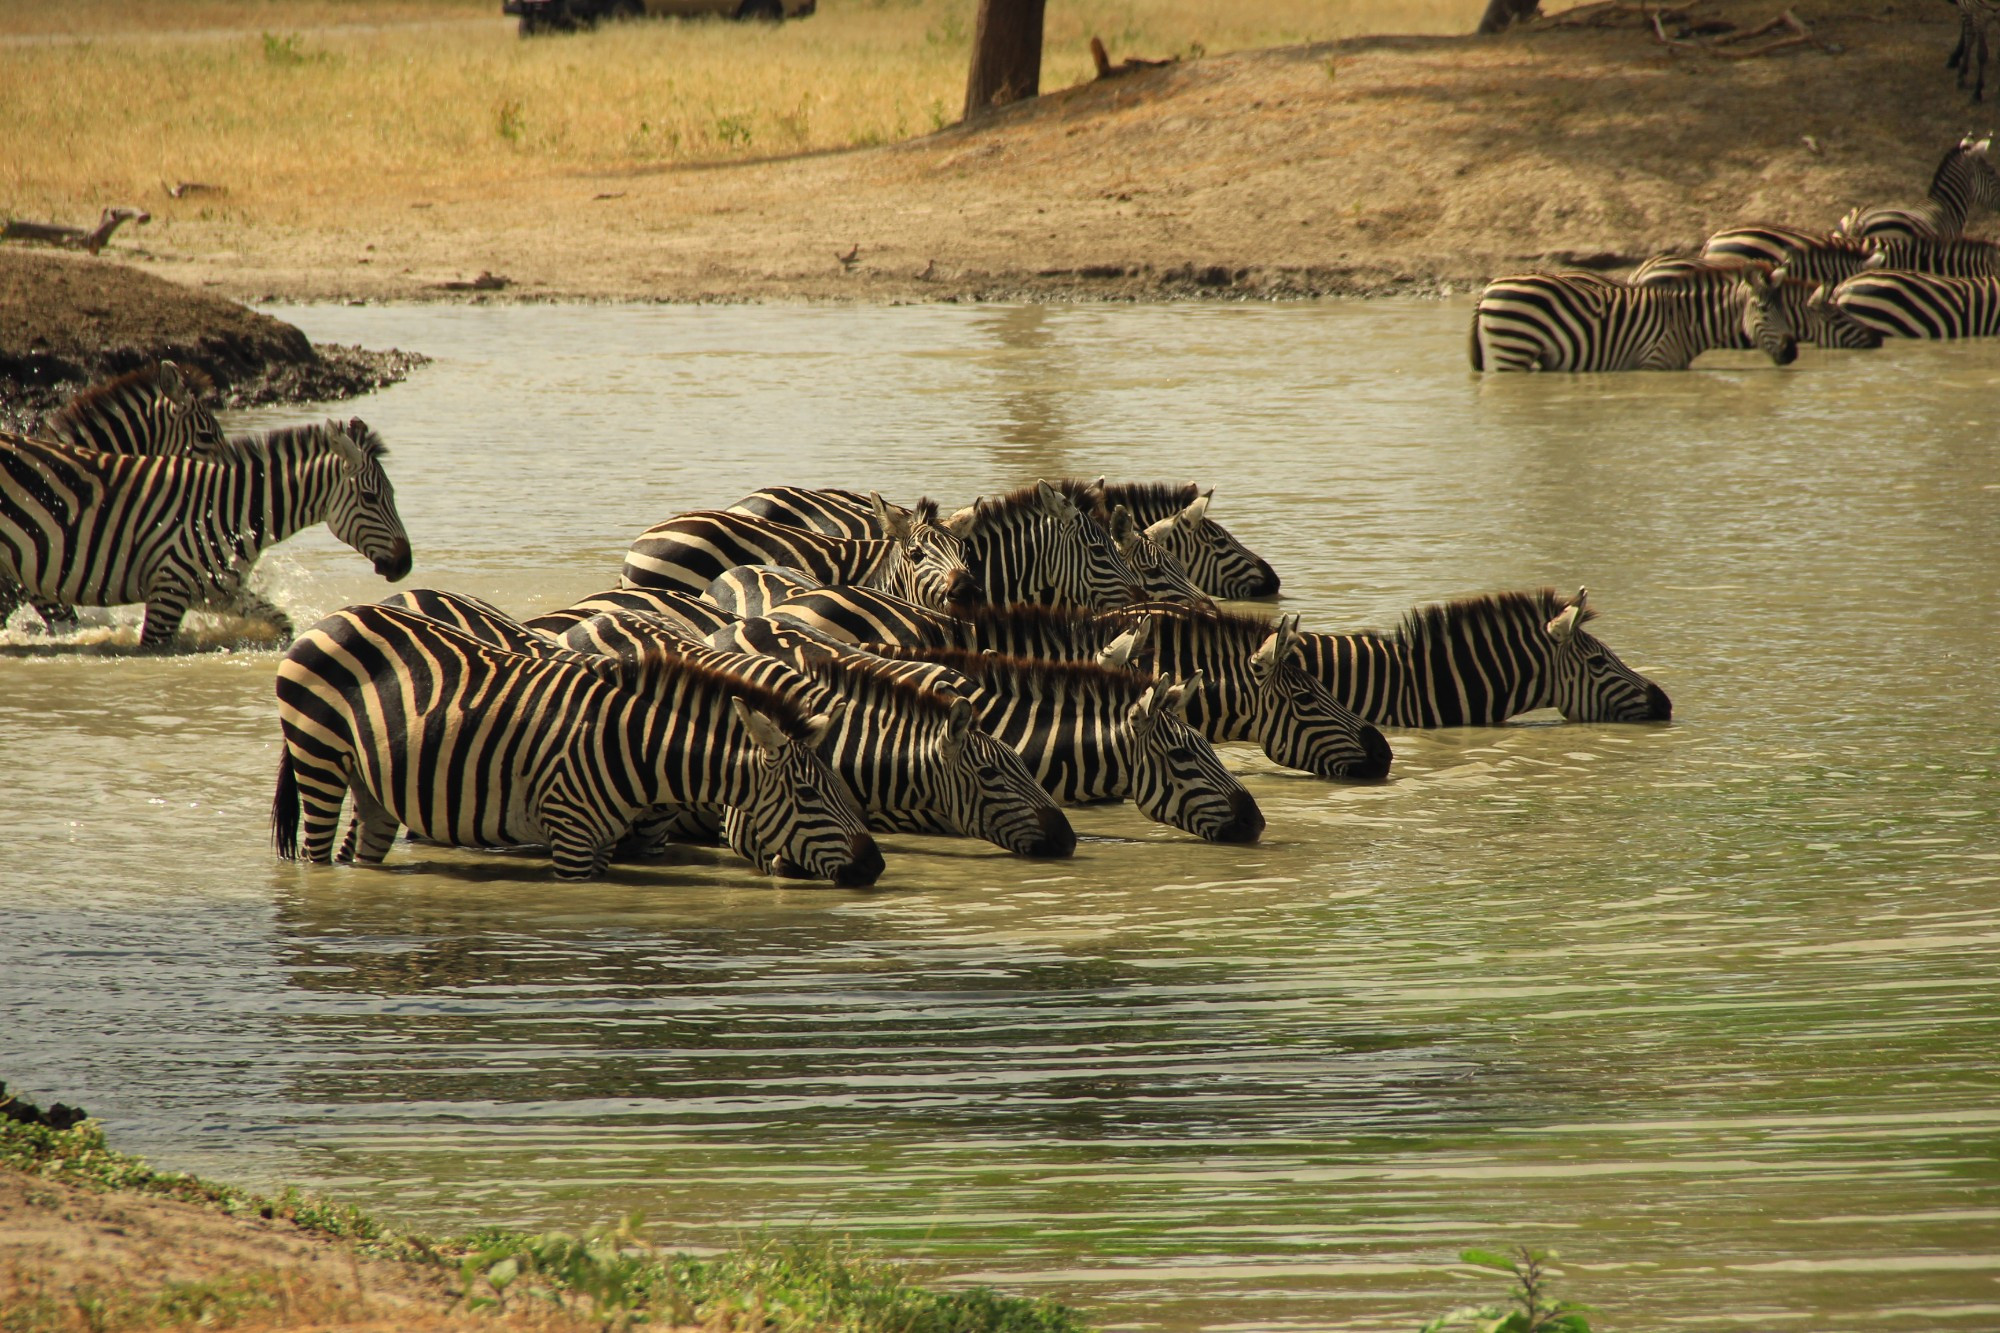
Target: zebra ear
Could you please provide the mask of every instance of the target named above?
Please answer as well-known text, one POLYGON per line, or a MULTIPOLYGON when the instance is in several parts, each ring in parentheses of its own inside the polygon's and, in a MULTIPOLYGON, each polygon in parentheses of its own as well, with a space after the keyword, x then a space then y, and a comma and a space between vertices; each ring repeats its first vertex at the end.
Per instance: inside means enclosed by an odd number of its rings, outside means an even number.
POLYGON ((975 504, 959 510, 943 520, 938 525, 957 537, 963 538, 970 529, 977 512, 977 501, 975 504))
POLYGON ((806 742, 812 746, 817 746, 847 712, 848 699, 836 699, 822 712, 809 717, 805 722, 806 742))
POLYGON ((1212 498, 1212 489, 1199 493, 1193 501, 1182 511, 1178 518, 1189 526, 1194 526, 1204 521, 1206 510, 1212 498))
POLYGON ((1875 270, 1887 267, 1889 260, 1885 251, 1878 249, 1871 252, 1861 265, 1863 270, 1875 270))
POLYGON ((911 522, 909 514, 895 512, 877 492, 870 492, 870 499, 874 517, 881 532, 888 538, 907 543, 911 535, 911 522))
POLYGON ((1579 588, 1577 596, 1560 614, 1547 623, 1546 630, 1559 646, 1567 644, 1584 616, 1587 592, 1587 588, 1579 588))
POLYGON ((1114 507, 1110 516, 1110 531, 1114 542, 1121 551, 1127 551, 1139 541, 1142 533, 1128 508, 1122 504, 1114 507))
POLYGON ((1205 686, 1204 673, 1198 669, 1185 680, 1180 683, 1168 696, 1167 705, 1183 721, 1187 721, 1187 709, 1190 702, 1205 686))
POLYGON ((342 424, 336 421, 329 420, 325 425, 329 443, 335 452, 341 456, 351 471, 360 472, 366 467, 366 456, 342 424))
POLYGON ((193 405, 193 395, 192 390, 177 364, 169 359, 158 362, 156 381, 161 392, 178 407, 185 409, 193 405))
POLYGON ((1251 667, 1254 675, 1261 679, 1267 678, 1284 661, 1298 641, 1299 616, 1281 616, 1272 632, 1263 642, 1252 656, 1251 667))
POLYGON ((977 719, 977 709, 970 698, 959 696, 953 699, 948 711, 948 738, 955 743, 961 743, 974 729, 977 719))
POLYGON ((1043 478, 1037 481, 1037 497, 1044 512, 1057 517, 1062 517, 1077 513, 1076 509, 1062 491, 1043 478))
POLYGON ((763 714, 752 709, 739 697, 731 697, 732 713, 748 732, 753 743, 763 750, 772 753, 778 753, 790 740, 778 725, 763 714))
POLYGON ((1127 710, 1127 720, 1134 725, 1144 723, 1162 706, 1171 688, 1166 678, 1162 678, 1153 685, 1148 686, 1127 710))
POLYGON ((1185 521, 1185 512, 1168 516, 1148 526, 1143 530, 1146 537, 1158 544, 1165 542, 1175 527, 1185 521))
POLYGON ((1098 653, 1096 660, 1098 665, 1109 668, 1122 669, 1128 668, 1132 660, 1146 650, 1153 636, 1155 621, 1150 617, 1143 617, 1135 625, 1117 636, 1098 653))

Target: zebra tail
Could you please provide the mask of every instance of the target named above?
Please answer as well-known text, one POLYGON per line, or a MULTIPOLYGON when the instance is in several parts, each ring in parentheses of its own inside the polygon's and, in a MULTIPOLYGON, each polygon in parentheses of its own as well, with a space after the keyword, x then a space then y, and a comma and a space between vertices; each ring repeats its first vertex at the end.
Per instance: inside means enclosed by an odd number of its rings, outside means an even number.
POLYGON ((1480 313, 1475 309, 1470 328, 1470 360, 1473 371, 1483 373, 1484 368, 1480 336, 1480 313))
POLYGON ((298 787, 290 747, 284 747, 281 755, 272 810, 272 831, 273 843, 279 857, 286 860, 296 860, 298 856, 298 833, 301 811, 298 787))

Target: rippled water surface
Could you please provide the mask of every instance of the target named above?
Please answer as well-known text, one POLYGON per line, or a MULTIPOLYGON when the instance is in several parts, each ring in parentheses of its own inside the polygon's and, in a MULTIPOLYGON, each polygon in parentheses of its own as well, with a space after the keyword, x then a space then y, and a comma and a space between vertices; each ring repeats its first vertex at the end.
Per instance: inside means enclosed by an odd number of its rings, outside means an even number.
MULTIPOLYGON (((1504 729, 1395 734, 1395 779, 1377 787, 1324 785, 1227 746, 1271 820, 1261 846, 1206 847, 1111 806, 1078 810, 1075 860, 1026 864, 976 844, 897 838, 877 893, 772 886, 714 853, 566 887, 537 858, 398 848, 384 870, 288 866, 266 849, 276 734, 269 650, 134 660, 125 618, 53 648, 15 622, 0 665, 0 1076, 32 1096, 79 1101, 156 1162, 255 1184, 297 1181, 429 1226, 580 1224, 641 1207, 671 1242, 717 1245, 760 1225, 837 1227, 946 1276, 1062 1295, 1119 1328, 1402 1329, 1485 1290, 1448 1266, 1464 1245, 1554 1244, 1612 1328, 1968 1329, 2000 1326, 2000 837, 1995 837, 2000 481, 1993 422, 2000 363, 1991 344, 1806 355, 1788 372, 1722 357, 1694 374, 1476 380, 1464 370, 1464 306, 1379 303, 1280 308, 316 309, 288 312, 316 338, 423 349, 437 364, 352 408, 384 432, 422 583, 476 593, 528 614, 612 584, 628 538, 653 521, 776 482, 843 484, 960 502, 1043 475, 1199 478, 1217 487, 1213 513, 1274 562, 1309 628, 1389 627, 1410 605, 1483 589, 1588 583, 1602 637, 1674 696, 1671 727, 1562 726, 1542 714, 1504 729)), ((260 577, 300 619, 388 590, 322 529, 280 548, 260 577)))

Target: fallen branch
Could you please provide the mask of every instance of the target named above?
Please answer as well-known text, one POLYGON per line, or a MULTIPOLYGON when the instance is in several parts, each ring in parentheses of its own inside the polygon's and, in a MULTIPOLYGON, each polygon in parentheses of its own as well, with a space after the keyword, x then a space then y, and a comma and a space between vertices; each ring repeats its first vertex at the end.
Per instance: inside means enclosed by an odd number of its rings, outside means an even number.
POLYGON ((1767 23, 1707 40, 1668 37, 1664 29, 1659 11, 1652 14, 1652 26, 1657 41, 1671 48, 1691 49, 1727 59, 1748 59, 1803 45, 1825 46, 1812 33, 1809 28, 1788 9, 1767 23), (1731 44, 1753 39, 1781 29, 1791 34, 1752 48, 1733 49, 1731 44))
POLYGON ((1114 65, 1109 59, 1108 53, 1100 38, 1094 35, 1090 40, 1090 48, 1096 68, 1096 78, 1101 80, 1144 69, 1162 67, 1178 62, 1179 56, 1163 59, 1128 58, 1114 65))
POLYGON ((64 248, 81 249, 95 256, 124 222, 133 221, 142 224, 150 222, 150 215, 143 210, 126 207, 105 208, 97 228, 87 230, 72 226, 15 219, 0 227, 0 241, 13 240, 52 245, 64 248))
POLYGON ((1657 5, 1637 0, 1597 0, 1597 2, 1580 5, 1537 19, 1535 25, 1537 29, 1577 26, 1601 26, 1606 22, 1628 17, 1637 18, 1643 23, 1656 17, 1679 18, 1695 7, 1699 0, 1688 0, 1680 4, 1657 5))

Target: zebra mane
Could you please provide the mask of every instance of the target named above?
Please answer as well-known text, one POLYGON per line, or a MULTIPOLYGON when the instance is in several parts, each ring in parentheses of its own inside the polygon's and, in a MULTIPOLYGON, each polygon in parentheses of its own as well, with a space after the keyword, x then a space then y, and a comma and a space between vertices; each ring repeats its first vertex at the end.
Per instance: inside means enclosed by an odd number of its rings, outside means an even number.
MULTIPOLYGON (((1004 524, 1022 517, 1032 518, 1042 513, 1037 483, 1030 483, 995 498, 990 499, 983 497, 976 499, 971 507, 972 518, 964 535, 968 536, 986 526, 1004 524)), ((1090 508, 1079 504, 1086 514, 1091 512, 1090 508)))
POLYGON ((1102 489, 1103 501, 1107 507, 1124 504, 1137 516, 1155 510, 1166 511, 1183 510, 1195 500, 1200 492, 1198 483, 1190 481, 1182 483, 1130 482, 1107 483, 1102 489))
MULTIPOLYGON (((74 395, 48 419, 50 423, 73 421, 80 416, 91 414, 108 400, 119 397, 134 389, 144 390, 151 396, 160 396, 161 368, 159 362, 150 362, 140 368, 86 387, 74 395)), ((207 394, 213 388, 211 379, 197 367, 176 364, 176 369, 188 388, 198 398, 207 394)))
POLYGON ((1142 617, 1160 621, 1170 621, 1191 626, 1198 632, 1206 631, 1226 641, 1245 642, 1252 648, 1257 647, 1277 629, 1277 623, 1273 618, 1255 613, 1231 612, 1179 603, 1149 602, 1137 607, 1122 608, 1104 613, 1104 617, 1124 629, 1135 628, 1142 617))
POLYGON ((1971 156, 1970 143, 1961 141, 1948 149, 1942 157, 1933 174, 1927 194, 1927 198, 1936 199, 1947 174, 1955 164, 1971 156))
POLYGON ((297 425, 281 426, 229 437, 227 453, 241 461, 290 449, 325 450, 328 446, 332 429, 342 429, 366 457, 379 462, 390 451, 379 435, 358 417, 345 422, 333 420, 297 425))
MULTIPOLYGON (((717 661, 704 661, 665 644, 649 643, 634 658, 618 658, 618 678, 625 688, 643 695, 670 684, 685 684, 710 689, 735 698, 771 719, 789 738, 804 739, 806 718, 794 699, 734 673, 717 661)), ((698 649, 704 656, 716 650, 698 649)))
MULTIPOLYGON (((863 704, 885 704, 893 714, 917 713, 926 722, 942 722, 955 702, 955 697, 897 674, 889 662, 872 660, 869 654, 843 653, 830 656, 809 655, 798 670, 816 683, 863 704)), ((889 657, 886 653, 874 653, 874 657, 889 657)))
POLYGON ((1149 671, 1101 666, 1095 663, 1058 661, 949 648, 882 645, 870 650, 892 660, 932 663, 981 682, 1002 674, 1024 682, 1037 692, 1101 692, 1119 703, 1131 703, 1156 682, 1156 676, 1149 671))
POLYGON ((940 503, 928 496, 918 498, 912 508, 914 519, 912 527, 923 525, 938 526, 940 503))
POLYGON ((1067 477, 1058 479, 1052 483, 1083 515, 1104 519, 1108 517, 1111 507, 1105 488, 1099 485, 1096 481, 1067 477))
MULTIPOLYGON (((1527 622, 1539 627, 1554 619, 1570 606, 1572 600, 1549 587, 1531 591, 1513 591, 1481 595, 1416 608, 1408 612, 1392 638, 1399 646, 1414 647, 1455 639, 1467 626, 1491 624, 1497 621, 1527 622)), ((1597 613, 1586 605, 1578 624, 1594 619, 1597 613)), ((1377 639, 1391 636, 1371 635, 1377 639)))
POLYGON ((1079 641, 1088 635, 1099 614, 1087 608, 1019 602, 1001 604, 979 604, 955 609, 948 618, 977 626, 1025 627, 1046 631, 1079 641))

